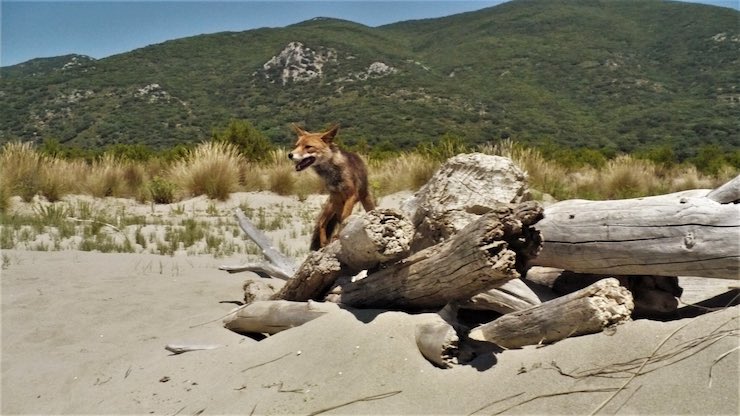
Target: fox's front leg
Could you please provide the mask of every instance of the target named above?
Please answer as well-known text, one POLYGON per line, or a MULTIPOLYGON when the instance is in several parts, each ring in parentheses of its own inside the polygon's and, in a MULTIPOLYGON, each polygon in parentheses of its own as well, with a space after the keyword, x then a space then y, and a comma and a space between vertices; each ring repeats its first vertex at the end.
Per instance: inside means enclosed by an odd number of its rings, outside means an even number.
POLYGON ((331 231, 330 228, 333 229, 332 223, 337 223, 341 212, 341 208, 337 208, 337 202, 331 198, 329 198, 322 208, 318 218, 316 224, 312 238, 310 249, 315 251, 327 245, 329 241, 331 231))

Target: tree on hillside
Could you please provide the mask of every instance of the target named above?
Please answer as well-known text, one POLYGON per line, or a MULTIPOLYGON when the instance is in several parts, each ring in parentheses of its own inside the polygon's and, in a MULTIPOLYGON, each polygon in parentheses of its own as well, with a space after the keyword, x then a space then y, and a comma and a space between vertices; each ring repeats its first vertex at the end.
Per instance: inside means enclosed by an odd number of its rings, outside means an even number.
POLYGON ((273 148, 267 137, 247 120, 232 120, 224 130, 214 132, 212 136, 212 140, 222 142, 226 142, 235 145, 242 154, 250 161, 262 161, 266 159, 269 153, 273 148))

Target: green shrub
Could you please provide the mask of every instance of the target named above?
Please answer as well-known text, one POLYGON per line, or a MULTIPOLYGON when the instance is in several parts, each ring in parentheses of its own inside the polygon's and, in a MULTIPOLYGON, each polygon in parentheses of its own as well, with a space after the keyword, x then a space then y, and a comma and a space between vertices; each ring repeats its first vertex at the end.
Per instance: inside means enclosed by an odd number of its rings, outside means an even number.
POLYGON ((148 188, 152 202, 159 204, 169 204, 175 201, 175 197, 176 185, 173 183, 158 176, 152 179, 148 184, 148 188))
POLYGON ((245 120, 232 120, 226 129, 219 131, 213 133, 212 138, 213 142, 219 142, 231 144, 249 161, 263 161, 267 159, 270 151, 273 147, 267 137, 249 122, 245 120))

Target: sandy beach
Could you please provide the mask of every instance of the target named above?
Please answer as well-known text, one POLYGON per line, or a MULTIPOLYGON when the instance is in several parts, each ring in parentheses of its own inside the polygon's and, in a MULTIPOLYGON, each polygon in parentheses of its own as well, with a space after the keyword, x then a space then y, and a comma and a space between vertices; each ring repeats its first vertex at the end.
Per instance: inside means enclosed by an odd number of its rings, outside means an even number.
MULTIPOLYGON (((589 414, 609 399, 599 414, 738 414, 740 384, 739 307, 726 308, 692 318, 665 322, 636 320, 603 333, 571 338, 552 345, 491 352, 468 364, 445 370, 434 367, 419 354, 414 339, 414 326, 428 316, 377 310, 341 310, 260 341, 225 330, 220 320, 242 300, 242 282, 256 277, 247 273, 231 275, 217 269, 219 265, 242 263, 244 254, 218 257, 180 252, 167 256, 146 253, 112 254, 71 250, 48 251, 3 250, 2 294, 2 414, 146 414, 169 415, 226 414, 481 414, 589 414), (175 355, 165 349, 165 344, 208 344, 217 348, 175 355)), ((294 232, 295 244, 307 244, 308 237, 294 232)))

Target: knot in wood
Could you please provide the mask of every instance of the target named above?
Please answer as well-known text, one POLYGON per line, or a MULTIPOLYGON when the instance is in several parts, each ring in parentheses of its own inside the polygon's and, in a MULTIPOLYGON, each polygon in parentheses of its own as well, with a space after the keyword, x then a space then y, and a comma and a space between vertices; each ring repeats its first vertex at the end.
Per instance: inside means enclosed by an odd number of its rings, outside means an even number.
POLYGON ((689 249, 693 248, 694 247, 696 243, 696 239, 693 231, 688 231, 684 238, 684 246, 689 249))

